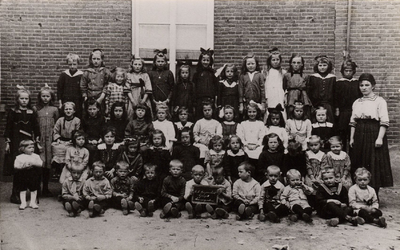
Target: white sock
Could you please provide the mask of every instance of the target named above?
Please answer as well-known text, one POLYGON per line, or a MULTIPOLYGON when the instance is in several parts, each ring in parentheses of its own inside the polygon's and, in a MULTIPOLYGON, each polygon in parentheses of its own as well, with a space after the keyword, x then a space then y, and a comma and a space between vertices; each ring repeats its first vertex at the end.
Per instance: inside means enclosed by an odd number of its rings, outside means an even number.
POLYGON ((22 191, 19 193, 21 202, 20 208, 26 208, 27 205, 26 200, 26 191, 22 191))
POLYGON ((34 208, 38 208, 38 206, 36 202, 37 195, 37 191, 31 191, 30 207, 34 208))

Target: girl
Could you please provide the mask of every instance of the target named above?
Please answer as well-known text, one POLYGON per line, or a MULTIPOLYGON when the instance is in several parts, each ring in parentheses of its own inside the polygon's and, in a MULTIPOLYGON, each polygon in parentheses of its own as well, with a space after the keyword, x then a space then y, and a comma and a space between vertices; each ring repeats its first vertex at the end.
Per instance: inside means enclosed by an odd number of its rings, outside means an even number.
POLYGON ((265 87, 264 89, 265 80, 264 75, 260 73, 260 68, 259 63, 257 59, 253 54, 248 54, 244 59, 242 64, 241 73, 239 77, 239 111, 242 115, 244 112, 244 108, 252 101, 253 101, 261 105, 261 111, 264 112, 265 106, 265 87))
POLYGON ((234 183, 238 178, 239 180, 238 170, 239 164, 248 160, 248 155, 244 152, 243 148, 243 144, 240 138, 236 135, 232 135, 229 140, 229 149, 227 150, 222 162, 223 168, 227 178, 230 183, 234 183))
MULTIPOLYGON (((149 73, 151 83, 153 92, 152 91, 153 104, 163 102, 167 105, 170 103, 172 95, 172 91, 175 83, 173 73, 168 69, 168 65, 167 61, 168 61, 166 54, 167 54, 167 49, 162 50, 155 50, 155 55, 153 61, 153 65, 152 69, 149 73)), ((154 109, 155 105, 153 105, 154 109)))
POLYGON ((140 142, 137 138, 133 137, 125 138, 124 149, 118 157, 118 161, 123 161, 128 163, 129 165, 129 173, 128 175, 132 180, 137 181, 142 178, 143 174, 143 160, 142 156, 140 152, 140 142))
POLYGON ((35 143, 31 140, 21 140, 20 145, 19 151, 22 153, 16 157, 14 164, 15 172, 14 181, 16 185, 17 190, 19 190, 19 194, 21 202, 19 209, 23 210, 27 207, 26 198, 26 190, 29 189, 31 198, 30 203, 30 208, 38 209, 38 206, 36 202, 37 194, 37 189, 40 188, 40 183, 41 169, 43 162, 40 157, 40 156, 34 153, 35 149, 35 143))
POLYGON ((288 153, 284 155, 283 163, 283 167, 281 168, 282 172, 282 173, 285 177, 287 172, 290 169, 295 169, 300 172, 301 176, 305 176, 307 172, 306 162, 306 158, 305 153, 302 149, 302 145, 294 140, 289 140, 288 147, 288 153))
POLYGON ((339 136, 334 136, 329 139, 330 148, 331 150, 326 155, 326 160, 324 168, 334 168, 335 177, 337 181, 342 183, 345 188, 349 189, 352 184, 351 175, 350 176, 351 165, 350 158, 346 152, 342 151, 342 142, 339 136))
POLYGON ((322 151, 320 150, 322 142, 321 141, 320 137, 316 135, 312 135, 309 139, 308 142, 308 146, 309 150, 307 150, 305 155, 306 157, 306 162, 307 174, 305 177, 305 184, 312 187, 317 188, 318 186, 321 182, 322 181, 321 176, 321 171, 324 167, 323 164, 326 163, 326 154, 322 151))
POLYGON ((221 136, 216 135, 211 138, 211 139, 209 143, 209 151, 207 151, 205 158, 204 164, 206 165, 206 171, 210 180, 212 180, 212 174, 214 170, 218 168, 222 168, 222 160, 225 154, 223 139, 221 136))
POLYGON ((224 120, 222 123, 221 121, 223 139, 224 141, 224 145, 228 145, 229 141, 229 139, 231 136, 236 134, 238 123, 234 121, 234 119, 237 113, 233 107, 229 105, 225 105, 223 109, 224 116, 224 120))
MULTIPOLYGON (((266 77, 265 84, 265 96, 268 109, 269 108, 275 108, 279 103, 282 107, 284 104, 284 95, 285 95, 283 87, 283 77, 285 73, 286 75, 286 70, 282 69, 281 65, 282 61, 282 57, 278 48, 275 47, 269 51, 270 54, 267 60, 267 68, 265 72, 266 77)), ((286 113, 282 113, 285 115, 286 117, 286 113)))
POLYGON ((152 93, 152 88, 149 76, 146 72, 144 65, 144 60, 139 57, 135 57, 135 55, 132 55, 130 69, 131 67, 130 71, 127 75, 127 83, 130 85, 131 89, 132 98, 127 109, 128 115, 128 119, 131 120, 133 116, 135 107, 140 104, 145 105, 149 108, 149 114, 152 118, 152 110, 150 101, 149 97, 152 93))
POLYGON ((266 125, 266 130, 265 134, 267 135, 273 133, 277 134, 282 142, 283 142, 283 145, 285 153, 287 153, 288 139, 288 134, 285 128, 285 123, 284 118, 282 113, 284 110, 280 104, 279 104, 274 108, 268 108, 268 115, 266 125))
POLYGON ((193 76, 194 89, 195 97, 194 95, 195 109, 195 120, 201 119, 203 115, 203 102, 210 102, 213 108, 215 104, 215 100, 217 93, 218 80, 214 74, 213 65, 214 60, 213 57, 214 51, 209 49, 207 50, 200 48, 201 53, 199 57, 196 71, 193 76))
MULTIPOLYGON (((218 85, 218 94, 217 103, 218 107, 224 107, 227 105, 232 106, 237 116, 239 112, 239 97, 238 74, 238 70, 234 64, 226 64, 221 74, 221 79, 218 85)), ((233 117, 236 119, 239 117, 233 117)))
POLYGON ((50 177, 51 163, 52 157, 51 144, 53 140, 53 130, 55 123, 59 116, 58 108, 54 107, 53 103, 55 99, 55 95, 51 88, 46 84, 40 91, 38 95, 38 103, 36 108, 38 121, 40 127, 41 139, 40 144, 43 148, 43 153, 42 151, 41 156, 44 162, 43 171, 42 170, 43 175, 42 177, 43 179, 42 196, 47 197, 51 197, 52 195, 48 188, 48 185, 50 177))
MULTIPOLYGON (((68 102, 74 102, 77 109, 76 115, 80 118, 82 117, 82 96, 80 86, 80 84, 83 73, 81 70, 78 70, 78 66, 80 62, 80 57, 76 54, 69 53, 66 58, 67 65, 70 68, 61 73, 57 82, 57 98, 59 101, 59 108, 61 109, 63 103, 68 102)), ((53 103, 55 100, 53 97, 53 103)))
POLYGON ((176 139, 174 126, 172 122, 167 119, 171 119, 167 104, 159 104, 158 106, 157 104, 157 109, 156 113, 157 119, 156 121, 153 121, 153 125, 154 129, 157 129, 162 131, 166 139, 165 145, 167 149, 172 150, 173 144, 176 139))
POLYGON ((312 124, 312 134, 315 135, 319 136, 321 139, 322 151, 326 152, 325 153, 329 151, 329 145, 328 141, 333 135, 333 124, 329 122, 327 122, 327 110, 323 107, 319 107, 315 112, 315 116, 316 122, 312 124))
POLYGON ((150 110, 148 106, 144 104, 139 104, 135 106, 133 119, 129 122, 125 129, 125 137, 133 137, 133 136, 139 139, 140 145, 141 150, 144 151, 147 147, 148 140, 149 138, 150 132, 154 129, 151 120, 151 114, 150 110))
POLYGON ((147 150, 143 152, 144 164, 149 163, 153 164, 157 166, 157 171, 156 175, 161 181, 168 175, 169 169, 169 163, 171 160, 171 155, 169 150, 166 146, 166 138, 162 130, 156 129, 150 134, 150 142, 151 144, 147 150))
POLYGON ((384 217, 382 217, 382 213, 379 209, 379 201, 375 189, 368 185, 371 179, 371 173, 365 168, 358 168, 355 172, 355 178, 356 184, 351 187, 348 192, 349 198, 349 204, 355 211, 359 216, 358 220, 359 224, 370 223, 374 223, 381 227, 385 228, 387 225, 386 221, 384 217))
POLYGON ((63 184, 65 180, 71 177, 71 171, 77 171, 81 173, 81 180, 84 181, 87 179, 88 175, 89 151, 84 146, 87 138, 85 132, 81 130, 73 131, 72 142, 72 146, 67 148, 66 152, 65 161, 66 162, 59 180, 60 183, 63 184))
POLYGON ((283 144, 281 140, 278 135, 274 133, 269 134, 264 136, 262 144, 264 145, 263 150, 259 157, 258 162, 258 167, 256 172, 257 174, 255 177, 260 183, 264 183, 266 180, 266 171, 269 166, 274 165, 282 169, 284 155, 283 150, 283 144))
POLYGON ((182 65, 178 71, 177 80, 172 93, 171 105, 175 114, 182 107, 186 107, 191 115, 194 113, 193 99, 194 95, 194 85, 192 81, 190 81, 190 65, 182 65))
POLYGON ((329 58, 325 55, 320 55, 315 57, 314 74, 310 75, 308 79, 307 86, 307 93, 314 107, 323 106, 327 111, 327 121, 334 122, 332 109, 334 97, 334 87, 336 83, 336 76, 331 73, 333 69, 333 64, 329 58))
POLYGON ((305 140, 311 136, 312 129, 312 125, 310 120, 305 116, 304 111, 304 106, 301 102, 296 102, 294 107, 293 112, 291 115, 292 118, 287 120, 286 125, 286 130, 289 135, 289 138, 293 138, 297 142, 301 143, 303 151, 307 151, 307 140, 305 140))
MULTIPOLYGON (((189 110, 187 107, 183 106, 181 107, 179 107, 179 109, 177 111, 179 121, 174 123, 175 133, 177 136, 183 129, 184 128, 190 128, 188 129, 192 130, 194 124, 192 122, 188 121, 189 115, 189 110)), ((178 142, 179 144, 179 141, 178 142)))
POLYGON ((302 102, 304 105, 304 110, 307 117, 310 117, 310 114, 312 105, 306 91, 306 84, 308 80, 308 75, 303 73, 305 64, 304 58, 298 54, 292 54, 292 55, 289 61, 289 72, 284 74, 283 81, 283 87, 286 92, 285 98, 285 102, 286 110, 288 118, 294 119, 290 115, 293 111, 295 102, 298 101, 302 102))
POLYGON ((122 102, 116 102, 111 106, 110 115, 110 120, 108 120, 105 126, 110 127, 115 127, 116 129, 116 143, 122 143, 124 138, 125 133, 125 129, 128 123, 126 108, 124 103, 122 102))
POLYGON ((99 144, 97 147, 98 151, 97 152, 97 156, 95 157, 95 161, 100 161, 104 163, 105 165, 104 174, 108 179, 112 179, 114 177, 115 173, 115 168, 114 168, 117 162, 118 158, 122 151, 122 147, 120 147, 120 144, 115 143, 115 137, 116 133, 115 128, 111 127, 104 129, 102 138, 104 142, 104 143, 99 144))
POLYGON ((261 112, 256 103, 249 103, 246 108, 247 112, 247 116, 248 120, 242 122, 238 125, 237 130, 237 134, 241 139, 244 146, 244 150, 255 165, 257 164, 257 161, 262 151, 262 141, 265 135, 265 129, 264 125, 262 121, 258 120, 261 116, 261 112))
POLYGON ((178 159, 183 164, 182 175, 187 181, 191 179, 191 171, 194 166, 200 164, 200 152, 199 148, 193 145, 194 137, 191 129, 185 126, 178 134, 178 140, 179 144, 173 148, 172 159, 178 159))

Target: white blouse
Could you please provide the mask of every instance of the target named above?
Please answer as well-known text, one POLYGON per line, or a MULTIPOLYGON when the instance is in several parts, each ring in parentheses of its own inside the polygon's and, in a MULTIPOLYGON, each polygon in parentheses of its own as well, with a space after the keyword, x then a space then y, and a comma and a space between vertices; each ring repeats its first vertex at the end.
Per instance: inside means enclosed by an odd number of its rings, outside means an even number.
POLYGON ((371 97, 362 97, 358 99, 353 103, 352 110, 352 115, 350 121, 351 126, 355 127, 358 119, 373 119, 379 121, 380 125, 388 127, 389 125, 389 119, 387 105, 386 101, 380 96, 375 95, 371 97))

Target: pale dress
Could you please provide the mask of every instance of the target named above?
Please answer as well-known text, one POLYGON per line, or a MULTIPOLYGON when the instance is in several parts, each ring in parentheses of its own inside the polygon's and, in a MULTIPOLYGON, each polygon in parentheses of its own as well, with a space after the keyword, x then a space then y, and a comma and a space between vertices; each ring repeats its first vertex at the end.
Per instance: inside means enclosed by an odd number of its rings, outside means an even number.
POLYGON ((261 155, 262 149, 262 142, 265 135, 265 127, 263 122, 256 120, 257 121, 252 121, 246 120, 248 121, 243 121, 242 123, 238 124, 237 130, 237 134, 241 139, 243 143, 244 147, 244 150, 247 154, 249 158, 258 160, 260 153, 261 155), (256 148, 252 150, 248 148, 248 145, 254 145, 258 146, 256 148))
POLYGON ((307 140, 311 135, 312 129, 312 125, 310 120, 308 119, 304 120, 300 120, 288 119, 286 123, 286 131, 288 132, 289 136, 292 135, 296 141, 302 144, 302 147, 303 151, 307 150, 308 146, 307 145, 307 140))
POLYGON ((51 169, 52 153, 52 147, 51 145, 53 141, 53 129, 56 122, 59 116, 58 108, 51 106, 46 106, 41 109, 37 111, 37 117, 40 129, 41 136, 40 137, 40 145, 43 149, 40 155, 44 163, 44 168, 51 169))
POLYGON ((222 128, 221 124, 217 121, 213 119, 206 120, 204 117, 196 122, 193 128, 193 131, 195 142, 196 143, 192 144, 200 149, 200 158, 205 158, 206 153, 208 149, 209 142, 213 136, 218 135, 222 137, 222 128))
POLYGON ((131 120, 133 115, 134 109, 134 107, 140 103, 142 99, 144 94, 148 94, 149 95, 146 101, 146 104, 150 110, 150 113, 153 114, 150 100, 150 96, 152 93, 152 87, 150 79, 148 74, 146 73, 128 73, 127 76, 127 83, 130 85, 133 98, 133 103, 129 101, 127 112, 129 120, 131 120), (141 78, 144 82, 144 86, 140 85, 140 80, 141 78))
POLYGON ((167 120, 162 121, 156 120, 157 121, 153 121, 153 125, 154 129, 157 129, 162 131, 166 139, 166 145, 165 145, 168 149, 169 150, 172 148, 174 140, 175 142, 176 140, 175 130, 172 122, 167 120))
POLYGON ((333 168, 335 175, 336 180, 342 182, 343 186, 345 186, 348 190, 352 185, 351 174, 350 176, 351 164, 350 158, 345 151, 341 151, 339 155, 335 154, 331 151, 326 154, 326 163, 324 167, 327 168, 333 168), (348 174, 346 178, 343 181, 342 179, 344 175, 345 170, 347 170, 348 174))

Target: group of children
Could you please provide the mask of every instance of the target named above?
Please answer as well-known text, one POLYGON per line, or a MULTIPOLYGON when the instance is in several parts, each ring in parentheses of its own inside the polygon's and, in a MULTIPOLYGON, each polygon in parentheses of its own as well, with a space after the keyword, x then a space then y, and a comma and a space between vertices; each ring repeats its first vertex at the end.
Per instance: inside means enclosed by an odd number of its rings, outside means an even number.
POLYGON ((54 105, 55 95, 52 89, 47 85, 40 90, 36 107, 31 106, 30 92, 20 85, 16 98, 16 107, 9 112, 5 134, 8 163, 4 171, 11 173, 14 165, 14 180, 11 202, 20 203, 20 209, 26 209, 26 189, 31 191, 30 207, 37 208, 36 195, 43 180, 41 196, 51 196, 48 186, 50 170, 54 169, 62 186, 62 199, 66 210, 73 217, 86 207, 91 217, 101 214, 110 206, 121 209, 126 216, 134 208, 143 216, 151 216, 156 208, 163 208, 160 217, 179 217, 182 210, 187 209, 190 218, 196 218, 206 211, 214 218, 227 218, 233 209, 239 219, 247 219, 259 212, 259 219, 277 222, 289 213, 292 220, 302 219, 310 223, 313 207, 322 218, 332 218, 328 224, 335 226, 340 222, 349 221, 354 225, 369 222, 385 227, 386 223, 379 210, 376 192, 367 184, 371 174, 364 168, 352 169, 349 157, 346 152, 352 103, 360 96, 357 80, 353 79, 357 65, 348 58, 342 65, 343 79, 337 81, 332 72, 332 62, 325 56, 316 57, 315 74, 308 76, 304 74, 304 58, 295 53, 291 58, 288 72, 281 68, 282 58, 278 49, 274 48, 270 53, 266 66, 262 71, 256 57, 252 54, 244 58, 240 74, 234 65, 228 64, 219 70, 213 71, 213 51, 201 49, 196 72, 190 81, 190 66, 185 64, 179 67, 176 83, 167 66, 166 50, 156 51, 151 72, 146 73, 143 59, 133 56, 129 72, 122 68, 115 68, 112 72, 104 66, 104 53, 97 48, 89 56, 89 68, 83 71, 78 70, 79 56, 72 54, 67 55, 68 69, 61 74, 58 82, 57 94, 62 115, 54 105), (218 185, 218 205, 200 204, 192 201, 193 185, 218 185), (353 173, 357 184, 353 185, 351 177, 353 173))

